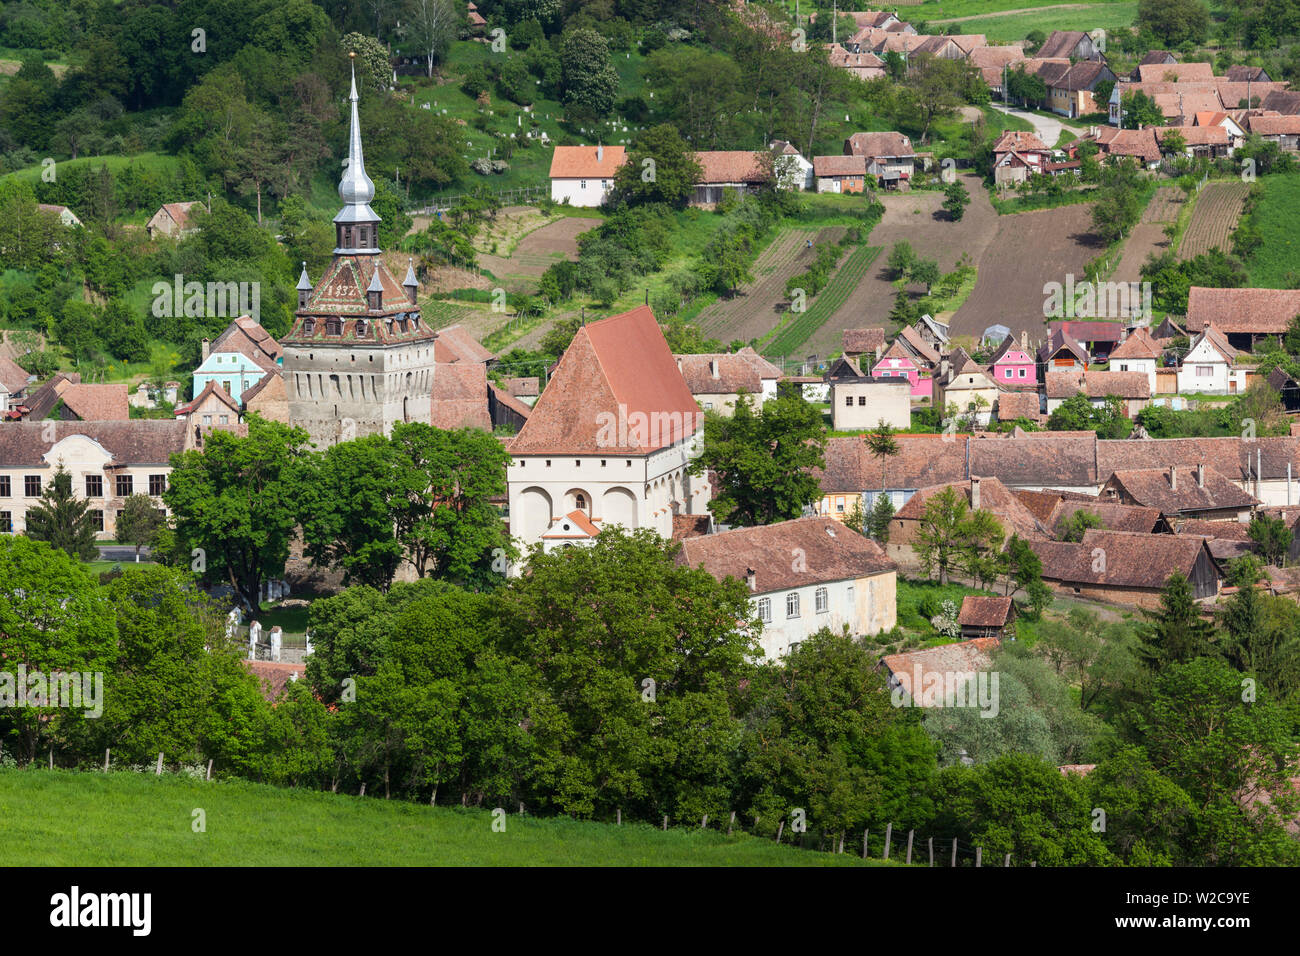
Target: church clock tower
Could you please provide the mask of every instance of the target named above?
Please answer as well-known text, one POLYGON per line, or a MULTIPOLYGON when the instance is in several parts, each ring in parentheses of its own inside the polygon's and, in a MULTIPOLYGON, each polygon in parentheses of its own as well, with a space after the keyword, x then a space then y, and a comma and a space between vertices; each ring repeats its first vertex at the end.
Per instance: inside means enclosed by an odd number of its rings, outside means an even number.
POLYGON ((297 287, 299 304, 291 330, 283 340, 283 368, 291 424, 305 428, 318 449, 372 433, 390 433, 393 424, 410 421, 429 423, 436 332, 423 321, 417 302, 418 283, 409 262, 405 279, 399 284, 382 262, 377 231, 381 218, 373 211, 374 183, 365 172, 358 114, 358 95, 353 68, 350 96, 351 112, 348 156, 338 190, 344 205, 334 219, 337 240, 332 261, 318 283, 312 285, 304 265, 297 287))

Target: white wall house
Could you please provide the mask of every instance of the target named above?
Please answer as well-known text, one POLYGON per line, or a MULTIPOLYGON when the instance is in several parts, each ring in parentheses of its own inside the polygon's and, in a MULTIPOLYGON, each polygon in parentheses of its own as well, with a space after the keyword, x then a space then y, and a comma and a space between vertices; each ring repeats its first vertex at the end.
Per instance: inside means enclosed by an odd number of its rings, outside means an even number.
POLYGON ((844 380, 833 383, 831 399, 833 426, 835 430, 871 429, 877 427, 882 420, 892 427, 902 429, 909 428, 911 423, 911 385, 906 377, 894 379, 863 379, 859 381, 844 380))
POLYGON ((550 170, 551 196, 553 201, 580 207, 599 207, 612 189, 616 171, 626 160, 624 146, 555 146, 550 170))
POLYGON ((1177 383, 1179 393, 1200 392, 1215 394, 1230 394, 1245 391, 1247 386, 1247 369, 1234 366, 1233 361, 1237 353, 1218 330, 1211 326, 1202 331, 1193 341, 1178 370, 1177 383))
POLYGON ((691 566, 702 568, 720 580, 730 576, 746 583, 751 591, 750 604, 762 626, 759 641, 766 659, 778 659, 823 628, 858 636, 891 630, 896 622, 896 566, 877 544, 828 517, 814 517, 684 539, 679 560, 691 566))

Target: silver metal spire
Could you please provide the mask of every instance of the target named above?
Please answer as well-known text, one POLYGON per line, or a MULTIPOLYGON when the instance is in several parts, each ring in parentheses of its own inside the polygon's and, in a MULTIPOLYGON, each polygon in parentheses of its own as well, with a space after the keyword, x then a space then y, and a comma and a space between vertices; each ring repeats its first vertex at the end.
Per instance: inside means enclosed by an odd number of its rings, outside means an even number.
POLYGON ((355 66, 353 63, 350 94, 351 114, 348 158, 338 188, 339 194, 346 206, 333 218, 335 223, 379 223, 380 217, 368 206, 375 194, 374 184, 365 171, 358 110, 358 94, 355 77, 355 66))

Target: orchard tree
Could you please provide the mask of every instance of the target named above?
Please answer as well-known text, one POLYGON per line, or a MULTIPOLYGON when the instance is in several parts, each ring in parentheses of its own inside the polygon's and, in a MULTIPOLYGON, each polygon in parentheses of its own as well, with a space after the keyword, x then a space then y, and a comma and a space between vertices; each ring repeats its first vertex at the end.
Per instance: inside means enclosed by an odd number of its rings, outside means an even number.
POLYGON ((963 217, 965 209, 970 200, 969 192, 961 182, 955 180, 945 186, 944 193, 945 197, 943 207, 953 222, 960 221, 963 217))
POLYGON ((662 203, 675 207, 684 207, 692 196, 695 184, 702 179, 702 171, 691 147, 671 124, 659 124, 638 134, 628 151, 627 161, 615 172, 613 202, 635 205, 662 203))

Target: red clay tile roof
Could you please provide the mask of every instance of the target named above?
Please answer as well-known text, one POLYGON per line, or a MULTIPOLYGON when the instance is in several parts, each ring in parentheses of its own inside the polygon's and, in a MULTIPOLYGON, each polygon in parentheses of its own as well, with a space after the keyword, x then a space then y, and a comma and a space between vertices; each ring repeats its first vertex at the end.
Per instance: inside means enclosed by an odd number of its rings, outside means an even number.
MULTIPOLYGON (((965 463, 968 438, 962 435, 900 435, 896 437, 900 453, 883 460, 884 483, 887 488, 916 489, 962 480, 966 477, 965 463)), ((812 473, 818 477, 823 493, 859 493, 867 489, 880 488, 882 480, 882 462, 872 457, 866 448, 864 437, 829 437, 824 453, 825 469, 813 469, 812 473)))
POLYGON ((1280 334, 1285 332, 1293 318, 1300 313, 1300 290, 1252 288, 1211 288, 1192 286, 1189 291, 1186 319, 1189 332, 1200 332, 1209 320, 1217 330, 1225 333, 1280 334))
POLYGON ((673 514, 672 519, 672 540, 680 540, 708 535, 710 527, 710 516, 706 514, 700 515, 691 515, 673 514))
POLYGON ((984 627, 1003 627, 1010 617, 1013 600, 1009 597, 966 595, 963 599, 959 612, 958 621, 961 626, 984 627))
POLYGON ((768 175, 764 160, 767 154, 762 151, 696 151, 695 157, 701 168, 702 172, 699 182, 703 184, 754 183, 765 181, 768 175))
POLYGON ((30 374, 7 356, 0 355, 0 385, 11 395, 22 391, 28 386, 30 374))
POLYGON ((1043 562, 1043 579, 1074 585, 1115 586, 1158 590, 1164 587, 1169 577, 1175 570, 1189 576, 1201 553, 1208 550, 1203 538, 1163 534, 1138 534, 1088 529, 1080 543, 1034 540, 1028 543, 1043 562), (1097 560, 1097 548, 1105 555, 1104 562, 1097 560))
POLYGON ((528 420, 510 446, 512 454, 595 454, 600 452, 645 454, 694 435, 702 414, 676 364, 650 307, 643 307, 580 327, 528 420))
POLYGON ((283 662, 242 660, 243 665, 259 679, 265 699, 273 703, 286 693, 290 684, 296 679, 306 678, 306 668, 304 664, 296 664, 283 662))
POLYGON ((1217 471, 1205 468, 1203 487, 1198 485, 1196 469, 1184 469, 1178 473, 1176 487, 1171 487, 1171 475, 1169 469, 1146 468, 1134 470, 1119 470, 1114 472, 1103 487, 1103 498, 1112 489, 1123 491, 1141 506, 1159 509, 1164 515, 1224 509, 1244 509, 1261 503, 1258 499, 1244 491, 1217 471))
POLYGON ((1248 119, 1249 131, 1262 136, 1279 135, 1300 135, 1300 116, 1292 115, 1280 115, 1278 116, 1255 116, 1248 119))
POLYGON ((933 367, 938 365, 940 361, 939 352, 925 340, 914 326, 906 326, 900 332, 896 341, 901 341, 905 348, 916 357, 924 361, 927 367, 933 367))
POLYGON ((863 156, 869 158, 894 157, 912 157, 915 153, 910 138, 898 132, 861 132, 851 135, 845 142, 844 155, 863 156))
POLYGON ((1150 382, 1146 373, 1131 371, 1108 371, 1048 370, 1045 376, 1046 395, 1050 399, 1065 399, 1082 393, 1090 399, 1102 399, 1112 396, 1128 399, 1146 399, 1150 397, 1150 382))
POLYGON ((576 510, 569 513, 562 518, 554 521, 548 531, 542 535, 543 539, 583 539, 597 536, 600 532, 600 528, 582 510, 576 510))
POLYGON ((83 421, 123 421, 130 418, 128 387, 124 384, 77 384, 67 383, 58 388, 58 397, 67 409, 83 421))
POLYGON ((814 584, 851 580, 896 570, 896 564, 888 558, 878 544, 829 517, 808 517, 769 525, 741 528, 721 533, 684 539, 678 561, 693 567, 701 567, 719 580, 729 576, 744 582, 751 568, 755 573, 754 593, 763 594, 814 584))
POLYGON ((1053 30, 1036 53, 1038 57, 1068 57, 1073 56, 1078 45, 1082 40, 1086 39, 1088 35, 1082 31, 1071 31, 1053 30))
POLYGON ((761 393, 763 377, 758 366, 751 360, 750 356, 737 353, 700 353, 675 355, 677 364, 688 387, 693 395, 708 394, 729 394, 743 392, 756 396, 761 393), (717 377, 712 373, 716 362, 717 377))
POLYGON ((188 428, 183 420, 138 419, 114 421, 30 421, 7 423, 0 427, 0 466, 7 467, 44 465, 43 454, 49 450, 51 443, 44 439, 45 429, 53 426, 56 443, 71 435, 82 435, 98 443, 111 455, 115 465, 168 465, 171 455, 185 451, 188 428))
POLYGON ((1013 130, 1005 130, 992 146, 992 150, 995 155, 1013 151, 1018 153, 1031 152, 1051 152, 1050 148, 1036 135, 1032 132, 1013 130))
POLYGON ((1145 328, 1136 328, 1128 337, 1109 353, 1109 359, 1113 362, 1117 359, 1158 359, 1163 351, 1152 337, 1149 330, 1145 328))
POLYGON ((1088 487, 1097 485, 1096 449, 1097 441, 1095 432, 1085 436, 1063 435, 1059 433, 1029 433, 1025 436, 970 442, 970 467, 972 475, 994 475, 1007 486, 1027 486, 1054 487, 1061 486, 1088 487))
POLYGON ((624 146, 555 146, 549 173, 550 179, 612 179, 618 169, 626 160, 625 150, 624 146), (598 160, 598 149, 602 151, 598 160))
POLYGON ((453 364, 434 363, 430 402, 430 424, 443 429, 476 428, 491 432, 492 424, 488 407, 486 368, 483 364, 458 362, 453 364))
MULTIPOLYGON (((177 417, 185 416, 197 408, 209 397, 215 397, 221 402, 226 405, 237 415, 240 411, 239 403, 222 387, 218 385, 216 380, 210 379, 198 395, 188 402, 175 406, 173 414, 177 417)), ((259 386, 263 379, 259 379, 259 386)), ((248 395, 247 390, 243 395, 248 395)))
POLYGON ((505 391, 515 397, 536 397, 540 392, 538 376, 531 377, 508 377, 504 379, 505 391))
POLYGON ((827 155, 813 157, 813 169, 815 177, 824 178, 839 176, 865 176, 867 169, 867 157, 860 155, 853 156, 839 155, 827 155))
POLYGON ((437 330, 437 337, 435 341, 435 360, 439 362, 459 362, 482 363, 496 358, 495 354, 481 345, 465 327, 459 324, 453 324, 437 330))
POLYGON ((1229 146, 1230 139, 1228 130, 1221 126, 1206 126, 1184 125, 1159 128, 1155 130, 1158 142, 1163 143, 1170 136, 1176 134, 1181 136, 1187 146, 1229 146))
POLYGON ((1212 64, 1203 62, 1190 62, 1186 63, 1165 64, 1159 63, 1138 65, 1139 82, 1212 82, 1215 78, 1212 64))
MULTIPOLYGON (((992 513, 1001 524, 1008 538, 1014 533, 1023 538, 1047 537, 1047 530, 1028 508, 998 479, 993 477, 981 477, 980 482, 980 510, 992 513)), ((971 499, 971 480, 966 480, 933 487, 918 489, 895 514, 895 521, 920 521, 924 515, 926 506, 930 498, 948 488, 954 488, 970 505, 971 499)))
POLYGON ((1001 641, 997 638, 978 638, 912 651, 882 656, 881 660, 883 665, 909 695, 915 695, 911 685, 916 673, 922 674, 922 687, 917 689, 923 698, 927 693, 927 683, 931 674, 945 675, 985 671, 993 665, 989 655, 999 648, 1001 641))
POLYGON ((1109 530, 1153 533, 1160 520, 1161 514, 1158 508, 1134 506, 1096 500, 1086 501, 1060 499, 1047 522, 1053 534, 1059 537, 1063 535, 1066 523, 1077 511, 1087 511, 1100 521, 1099 527, 1109 530))
POLYGON ((1286 478, 1289 463, 1292 475, 1300 475, 1300 440, 1291 436, 1260 438, 1250 441, 1236 437, 1167 439, 1096 440, 1097 472, 1104 479, 1117 470, 1166 469, 1171 465, 1178 465, 1180 482, 1184 474, 1190 474, 1194 481, 1196 465, 1201 464, 1233 480, 1243 481, 1255 475, 1257 460, 1263 479, 1286 478))
POLYGON ((1049 333, 1062 329, 1077 342, 1118 342, 1124 337, 1124 327, 1122 323, 1115 321, 1091 320, 1053 320, 1048 324, 1049 333))
POLYGON ((1043 418, 1039 393, 1036 391, 1006 392, 1000 394, 997 400, 999 421, 1011 421, 1022 418, 1037 422, 1043 418))

